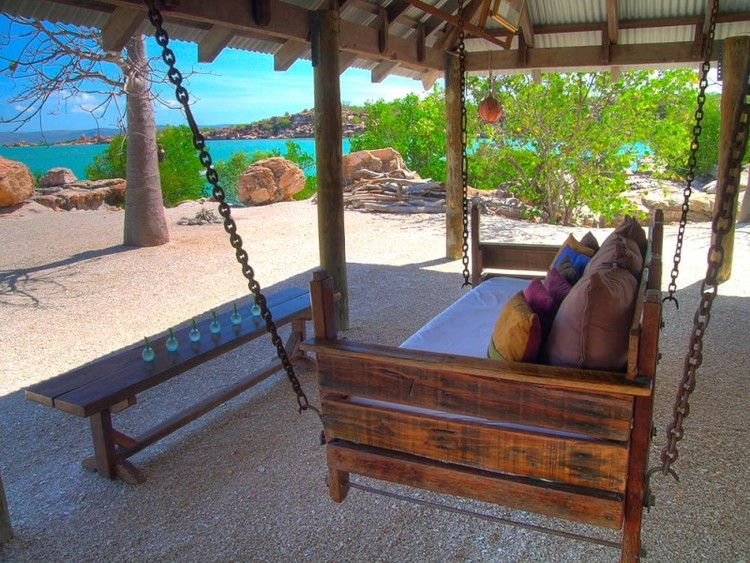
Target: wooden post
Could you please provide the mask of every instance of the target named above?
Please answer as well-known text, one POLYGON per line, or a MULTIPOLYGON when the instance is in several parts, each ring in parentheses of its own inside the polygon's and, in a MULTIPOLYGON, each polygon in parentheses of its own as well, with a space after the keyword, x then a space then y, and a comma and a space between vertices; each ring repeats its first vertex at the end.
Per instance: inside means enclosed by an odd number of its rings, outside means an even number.
POLYGON ((349 303, 346 265, 342 159, 342 124, 339 73, 339 15, 337 10, 311 11, 311 39, 314 76, 315 126, 316 165, 318 186, 317 199, 320 264, 334 280, 334 289, 340 295, 336 304, 337 328, 344 331, 349 325, 349 303))
POLYGON ((7 503, 4 488, 2 482, 2 477, 0 473, 0 545, 3 545, 12 539, 13 535, 7 503))
MULTIPOLYGON (((726 179, 729 173, 727 164, 731 147, 734 141, 731 137, 734 117, 738 106, 743 103, 742 95, 744 90, 744 81, 748 80, 746 73, 750 51, 750 37, 746 36, 728 38, 724 40, 723 81, 721 101, 720 116, 721 121, 718 159, 719 165, 714 214, 719 213, 721 208, 719 204, 725 197, 726 179)), ((735 225, 732 224, 728 233, 723 237, 724 261, 717 277, 719 283, 729 280, 731 276, 734 243, 735 225)), ((739 189, 731 204, 737 210, 739 189)))
POLYGON ((445 95, 446 103, 446 162, 447 166, 446 183, 446 257, 450 259, 458 259, 462 257, 462 237, 463 231, 462 208, 462 157, 461 142, 460 65, 458 56, 447 54, 445 83, 446 87, 445 95))

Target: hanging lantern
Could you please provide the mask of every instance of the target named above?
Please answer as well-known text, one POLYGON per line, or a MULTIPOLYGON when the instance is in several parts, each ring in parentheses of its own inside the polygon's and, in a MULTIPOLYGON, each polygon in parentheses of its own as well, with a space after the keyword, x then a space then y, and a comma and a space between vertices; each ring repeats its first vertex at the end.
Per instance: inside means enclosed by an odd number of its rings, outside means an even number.
POLYGON ((493 97, 491 92, 479 105, 478 113, 483 122, 490 124, 499 122, 504 117, 504 113, 501 103, 493 97))
MULTIPOLYGON (((494 80, 490 69, 489 75, 489 91, 488 95, 480 104, 478 108, 478 113, 483 122, 489 124, 497 123, 499 121, 504 117, 504 112, 501 104, 494 96, 494 80)), ((491 57, 490 59, 490 67, 491 69, 491 57)))

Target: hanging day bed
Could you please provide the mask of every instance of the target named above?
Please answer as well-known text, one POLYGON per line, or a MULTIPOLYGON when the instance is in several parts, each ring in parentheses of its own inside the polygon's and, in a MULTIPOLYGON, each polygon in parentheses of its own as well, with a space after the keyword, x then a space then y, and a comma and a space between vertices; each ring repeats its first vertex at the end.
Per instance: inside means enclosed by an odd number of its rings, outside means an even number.
POLYGON ((563 246, 487 243, 479 240, 479 213, 473 209, 471 234, 474 288, 397 348, 339 339, 335 325, 335 297, 331 278, 320 269, 310 284, 315 337, 302 346, 317 356, 330 497, 339 503, 346 498, 351 473, 622 531, 622 561, 638 561, 642 510, 652 424, 653 396, 661 315, 661 255, 664 217, 658 211, 647 236, 636 223, 619 227, 588 262, 580 278, 560 303, 554 319, 540 319, 549 335, 532 362, 488 359, 487 355, 524 361, 528 355, 540 315, 518 314, 517 308, 530 299, 530 289, 552 288, 559 269, 553 267, 544 281, 529 281, 528 276, 544 272, 581 244, 570 237, 563 246), (511 272, 513 277, 495 275, 511 272))

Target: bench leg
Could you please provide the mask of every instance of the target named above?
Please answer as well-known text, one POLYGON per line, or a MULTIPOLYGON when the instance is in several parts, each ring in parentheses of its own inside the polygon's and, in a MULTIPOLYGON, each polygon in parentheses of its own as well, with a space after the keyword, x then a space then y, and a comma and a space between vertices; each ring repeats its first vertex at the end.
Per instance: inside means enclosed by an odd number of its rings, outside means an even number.
POLYGON ((306 339, 306 319, 295 319, 291 325, 291 333, 285 345, 292 363, 301 363, 312 364, 311 360, 304 351, 299 348, 299 344, 306 339))
POLYGON ((102 411, 94 414, 89 417, 93 440, 94 452, 93 465, 87 460, 84 461, 84 468, 88 469, 92 469, 98 472, 100 476, 112 479, 116 478, 116 470, 115 441, 114 437, 110 411, 106 409, 102 411))

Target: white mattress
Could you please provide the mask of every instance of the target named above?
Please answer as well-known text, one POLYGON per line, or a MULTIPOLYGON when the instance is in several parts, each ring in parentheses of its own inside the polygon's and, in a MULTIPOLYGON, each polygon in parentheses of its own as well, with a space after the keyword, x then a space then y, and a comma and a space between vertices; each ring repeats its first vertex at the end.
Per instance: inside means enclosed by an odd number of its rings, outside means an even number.
POLYGON ((412 349, 484 358, 487 358, 487 350, 493 329, 500 312, 508 299, 528 286, 531 280, 505 277, 496 277, 483 282, 468 292, 402 343, 400 347, 412 349))

